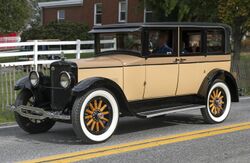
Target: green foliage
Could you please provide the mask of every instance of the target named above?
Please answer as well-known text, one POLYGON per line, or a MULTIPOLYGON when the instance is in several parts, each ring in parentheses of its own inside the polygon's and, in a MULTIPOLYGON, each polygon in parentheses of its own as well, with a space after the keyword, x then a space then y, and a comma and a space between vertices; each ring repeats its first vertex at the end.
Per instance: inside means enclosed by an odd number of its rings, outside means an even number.
POLYGON ((146 6, 150 6, 156 13, 157 16, 160 21, 204 21, 208 22, 215 21, 217 18, 217 1, 215 0, 203 1, 205 0, 146 0, 146 6))
POLYGON ((231 26, 235 27, 239 26, 241 34, 243 34, 242 37, 249 29, 250 31, 250 4, 249 0, 219 0, 219 14, 218 14, 220 18, 223 22, 231 25, 231 26))
POLYGON ((82 24, 70 22, 52 22, 45 26, 40 26, 34 27, 23 32, 21 36, 22 40, 23 41, 32 40, 51 39, 58 39, 62 41, 67 41, 76 40, 78 39, 83 40, 90 39, 90 37, 88 34, 89 29, 88 28, 85 24, 82 24))
POLYGON ((0 33, 17 32, 21 31, 25 26, 27 23, 30 16, 31 11, 29 2, 27 1, 29 0, 0 0, 0 33))

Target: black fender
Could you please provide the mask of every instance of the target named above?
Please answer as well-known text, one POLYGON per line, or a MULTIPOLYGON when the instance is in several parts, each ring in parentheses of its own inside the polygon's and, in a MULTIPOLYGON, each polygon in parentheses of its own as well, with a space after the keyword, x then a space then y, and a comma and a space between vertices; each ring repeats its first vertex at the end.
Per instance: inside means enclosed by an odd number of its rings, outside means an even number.
POLYGON ((32 91, 32 86, 29 80, 29 76, 26 76, 22 78, 17 81, 15 85, 14 90, 20 90, 27 89, 32 91))
POLYGON ((123 91, 119 85, 113 81, 109 79, 100 77, 92 77, 94 78, 89 78, 82 81, 77 84, 72 90, 72 95, 75 96, 80 96, 89 91, 92 89, 99 88, 105 88, 109 90, 115 95, 119 105, 120 110, 123 115, 131 115, 131 113, 129 110, 128 102, 126 97, 123 91))
POLYGON ((237 83, 235 79, 231 73, 227 71, 219 69, 215 69, 211 71, 210 71, 203 81, 198 93, 198 95, 206 99, 207 96, 209 92, 208 92, 209 90, 212 86, 213 82, 217 79, 223 80, 227 85, 229 87, 232 99, 232 102, 239 102, 239 98, 238 89, 237 83))

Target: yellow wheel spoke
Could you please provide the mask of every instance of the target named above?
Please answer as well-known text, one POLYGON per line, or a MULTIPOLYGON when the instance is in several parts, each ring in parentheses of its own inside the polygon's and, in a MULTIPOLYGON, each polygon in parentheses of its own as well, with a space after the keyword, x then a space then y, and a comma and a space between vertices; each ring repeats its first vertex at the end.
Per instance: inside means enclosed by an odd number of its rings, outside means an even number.
POLYGON ((100 110, 102 113, 104 111, 107 106, 106 103, 100 110))
POLYGON ((102 128, 106 128, 105 127, 102 121, 100 120, 99 122, 102 127, 102 128))
POLYGON ((220 104, 224 104, 223 100, 222 102, 221 100, 220 104))
POLYGON ((216 91, 216 97, 218 97, 219 92, 217 88, 216 91))
POLYGON ((92 115, 87 115, 89 116, 85 116, 85 119, 89 119, 92 118, 92 115))
POLYGON ((94 100, 94 104, 95 110, 98 109, 97 102, 97 100, 94 100))
POLYGON ((219 90, 218 99, 220 97, 222 92, 220 91, 219 90))
POLYGON ((90 114, 93 114, 93 111, 91 111, 88 109, 85 111, 90 114))
POLYGON ((103 116, 104 115, 110 114, 109 113, 107 110, 106 112, 102 112, 103 116))
POLYGON ((100 118, 103 120, 107 122, 109 122, 109 120, 108 119, 103 117, 104 118, 100 118))
POLYGON ((93 119, 92 119, 88 121, 87 126, 91 125, 93 121, 93 119))
POLYGON ((217 109, 213 106, 211 110, 212 113, 215 114, 216 114, 215 111, 216 113, 215 109, 217 109))
POLYGON ((221 96, 220 95, 219 100, 221 100, 225 97, 223 96, 221 96))
POLYGON ((98 109, 101 109, 102 104, 102 100, 99 101, 98 109))
POLYGON ((98 133, 99 129, 99 122, 96 122, 96 130, 98 133))
POLYGON ((210 108, 214 106, 214 103, 211 103, 209 106, 210 108))
POLYGON ((92 124, 91 129, 91 131, 93 131, 96 123, 95 120, 92 124))
POLYGON ((213 98, 217 97, 216 96, 216 94, 214 90, 213 92, 213 98))
POLYGON ((89 105, 92 111, 95 111, 95 109, 93 105, 92 104, 91 102, 89 105))
POLYGON ((215 101, 213 100, 208 101, 211 103, 212 103, 215 101))

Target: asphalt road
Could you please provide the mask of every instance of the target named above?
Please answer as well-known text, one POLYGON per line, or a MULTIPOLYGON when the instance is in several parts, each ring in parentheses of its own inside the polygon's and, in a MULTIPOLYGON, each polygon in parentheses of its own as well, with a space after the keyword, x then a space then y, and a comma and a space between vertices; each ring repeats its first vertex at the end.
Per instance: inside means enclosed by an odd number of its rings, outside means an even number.
MULTIPOLYGON (((151 140, 173 135, 208 129, 228 126, 245 122, 250 122, 250 98, 242 100, 240 103, 234 103, 229 117, 224 123, 216 125, 210 125, 204 124, 203 120, 199 111, 187 112, 172 114, 162 118, 148 119, 140 119, 133 117, 121 118, 117 131, 111 139, 104 143, 95 145, 89 145, 83 144, 78 140, 76 140, 74 133, 70 124, 57 123, 55 127, 47 133, 34 135, 27 134, 16 126, 0 127, 0 163, 23 161, 46 157, 61 154, 81 151, 82 152, 92 149, 107 147, 126 143, 142 141, 146 139, 151 140)), ((206 135, 199 138, 191 138, 185 141, 175 141, 176 138, 171 139, 172 143, 157 143, 150 147, 145 145, 141 146, 139 150, 134 149, 130 151, 122 150, 117 154, 112 154, 112 152, 107 152, 101 157, 97 157, 99 152, 90 159, 84 160, 87 162, 133 163, 138 162, 148 163, 157 162, 168 162, 172 163, 177 162, 243 162, 250 162, 250 129, 246 128, 239 131, 234 131, 211 136, 212 131, 207 132, 206 135)))

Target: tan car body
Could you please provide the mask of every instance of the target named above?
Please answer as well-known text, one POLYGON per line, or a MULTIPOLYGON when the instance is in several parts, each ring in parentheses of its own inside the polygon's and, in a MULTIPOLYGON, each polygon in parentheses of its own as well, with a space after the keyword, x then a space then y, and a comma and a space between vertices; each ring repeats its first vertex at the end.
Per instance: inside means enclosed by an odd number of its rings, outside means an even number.
POLYGON ((181 63, 175 60, 180 57, 150 57, 146 59, 142 57, 131 56, 129 55, 118 54, 116 55, 111 55, 79 60, 73 60, 78 65, 78 82, 92 77, 101 77, 109 79, 118 84, 123 91, 128 101, 135 101, 139 100, 184 95, 197 94, 203 81, 210 71, 217 69, 228 71, 230 71, 231 57, 230 55, 220 55, 198 56, 181 56, 185 61, 181 63))

